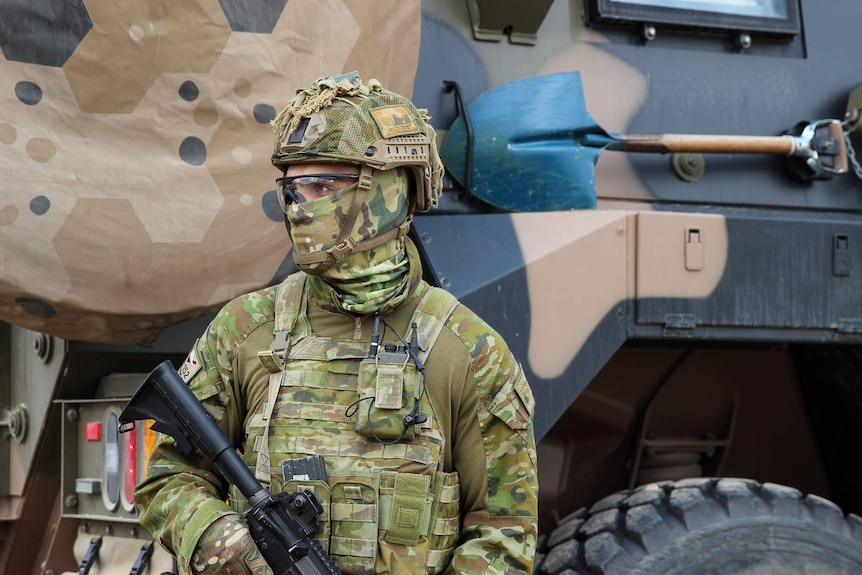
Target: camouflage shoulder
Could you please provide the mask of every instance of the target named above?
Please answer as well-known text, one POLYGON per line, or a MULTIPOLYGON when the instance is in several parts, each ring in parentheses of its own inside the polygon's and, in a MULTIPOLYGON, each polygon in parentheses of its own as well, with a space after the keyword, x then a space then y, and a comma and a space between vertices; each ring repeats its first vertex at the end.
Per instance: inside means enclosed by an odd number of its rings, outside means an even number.
POLYGON ((209 325, 206 336, 208 340, 216 342, 220 348, 233 348, 242 342, 249 334, 262 325, 273 320, 274 316, 276 290, 278 286, 276 285, 242 295, 228 302, 219 312, 209 325))
POLYGON ((238 346, 256 329, 273 320, 274 300, 277 286, 271 286, 266 288, 237 297, 225 304, 208 326, 203 336, 198 339, 178 371, 179 374, 199 399, 204 399, 225 391, 226 386, 238 346))
MULTIPOLYGON (((485 451, 485 465, 487 477, 487 506, 490 516, 517 516, 524 519, 528 535, 535 550, 535 536, 533 520, 537 515, 537 488, 535 443, 532 426, 534 399, 524 371, 499 333, 463 304, 458 304, 446 325, 459 337, 472 356, 472 369, 479 396, 479 407, 476 413, 485 451)), ((503 539, 508 538, 504 529, 497 535, 503 539)))
POLYGON ((460 339, 471 358, 472 369, 478 383, 480 396, 491 397, 499 391, 502 384, 517 369, 517 362, 511 353, 507 344, 500 334, 479 316, 462 303, 459 303, 447 319, 446 327, 460 339))
POLYGON ((470 309, 459 303, 449 318, 446 325, 460 338, 471 356, 471 365, 483 410, 504 422, 513 432, 531 429, 535 400, 522 366, 513 355, 502 336, 470 309))

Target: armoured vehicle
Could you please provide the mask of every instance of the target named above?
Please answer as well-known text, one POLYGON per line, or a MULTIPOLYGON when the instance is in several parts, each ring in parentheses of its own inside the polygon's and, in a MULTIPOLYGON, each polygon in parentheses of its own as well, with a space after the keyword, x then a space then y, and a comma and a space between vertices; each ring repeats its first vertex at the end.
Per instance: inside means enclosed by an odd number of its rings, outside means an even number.
POLYGON ((147 372, 166 358, 178 365, 217 307, 240 293, 277 282, 293 269, 272 180, 270 121, 296 88, 322 75, 356 70, 430 109, 450 176, 440 209, 416 218, 413 232, 430 282, 449 289, 499 330, 524 364, 536 397, 542 539, 536 573, 862 573, 862 504, 856 464, 860 439, 862 310, 862 170, 855 158, 859 73, 852 45, 862 13, 858 0, 376 0, 220 2, 3 0, 0 4, 0 271, 0 400, 6 437, 0 443, 0 564, 4 573, 163 573, 174 567, 139 526, 129 492, 145 471, 153 436, 144 426, 122 437, 116 433, 117 414, 147 372), (669 152, 680 139, 621 136, 650 133, 756 137, 730 150, 708 137, 692 150, 663 154, 627 152, 646 140, 669 152))

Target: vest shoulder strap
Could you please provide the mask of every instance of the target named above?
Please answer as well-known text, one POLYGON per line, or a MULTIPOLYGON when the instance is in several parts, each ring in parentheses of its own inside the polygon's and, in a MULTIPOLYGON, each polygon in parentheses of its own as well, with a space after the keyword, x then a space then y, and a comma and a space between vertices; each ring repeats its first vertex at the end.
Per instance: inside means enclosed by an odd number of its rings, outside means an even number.
POLYGON ((289 275, 277 288, 275 298, 274 337, 269 349, 258 352, 258 357, 262 364, 270 373, 267 400, 263 408, 263 419, 266 423, 261 439, 255 471, 255 476, 265 487, 270 484, 270 454, 268 446, 269 424, 280 389, 284 363, 290 348, 290 335, 298 319, 303 318, 302 330, 310 329, 305 311, 305 296, 306 276, 303 272, 289 275))
POLYGON ((304 294, 308 276, 303 272, 298 272, 287 277, 277 288, 275 306, 275 319, 274 332, 292 331, 297 319, 305 306, 304 294))
POLYGON ((269 349, 258 352, 259 360, 270 373, 277 373, 282 370, 284 361, 290 346, 290 335, 300 317, 302 317, 301 331, 306 332, 310 329, 307 318, 304 312, 306 303, 305 292, 307 281, 306 273, 298 272, 289 276, 277 287, 274 304, 274 317, 273 340, 269 349))
POLYGON ((423 294, 417 307, 413 314, 411 321, 416 324, 417 336, 420 351, 418 356, 423 363, 426 359, 449 317, 459 303, 453 295, 445 290, 432 286, 423 294))

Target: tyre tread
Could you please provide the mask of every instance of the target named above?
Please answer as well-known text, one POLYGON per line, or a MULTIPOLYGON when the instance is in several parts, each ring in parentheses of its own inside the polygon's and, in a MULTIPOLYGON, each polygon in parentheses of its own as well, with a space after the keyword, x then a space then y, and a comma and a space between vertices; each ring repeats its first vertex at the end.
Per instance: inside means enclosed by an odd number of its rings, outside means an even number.
POLYGON ((666 481, 616 493, 602 499, 588 509, 582 508, 566 517, 543 542, 542 556, 534 570, 535 575, 638 575, 647 573, 638 566, 644 557, 668 548, 687 534, 722 521, 773 516, 807 523, 862 544, 862 518, 852 514, 845 517, 838 505, 815 495, 804 495, 794 488, 771 483, 761 483, 748 479, 726 478, 694 478, 671 482, 666 481))

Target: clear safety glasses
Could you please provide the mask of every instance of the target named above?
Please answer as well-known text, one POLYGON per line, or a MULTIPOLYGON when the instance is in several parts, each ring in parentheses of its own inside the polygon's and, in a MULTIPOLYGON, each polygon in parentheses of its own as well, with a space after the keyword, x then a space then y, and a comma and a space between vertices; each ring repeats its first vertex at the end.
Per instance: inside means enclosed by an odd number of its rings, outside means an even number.
POLYGON ((286 213, 289 205, 308 201, 332 194, 350 185, 359 178, 359 174, 329 173, 321 173, 319 174, 309 174, 294 176, 287 176, 276 179, 277 194, 281 209, 286 213))

